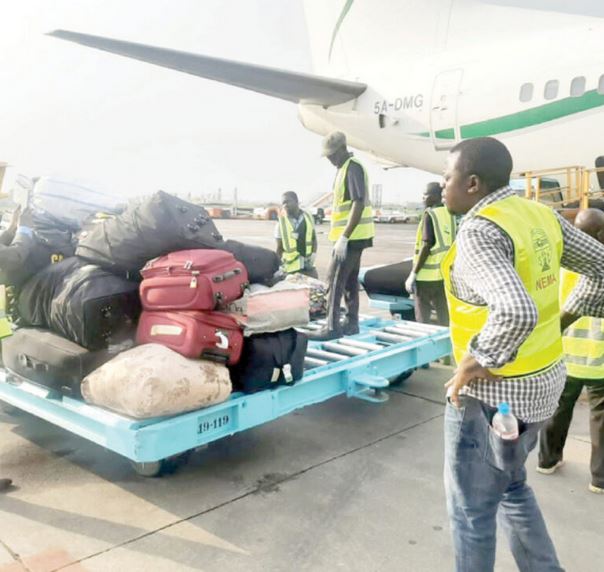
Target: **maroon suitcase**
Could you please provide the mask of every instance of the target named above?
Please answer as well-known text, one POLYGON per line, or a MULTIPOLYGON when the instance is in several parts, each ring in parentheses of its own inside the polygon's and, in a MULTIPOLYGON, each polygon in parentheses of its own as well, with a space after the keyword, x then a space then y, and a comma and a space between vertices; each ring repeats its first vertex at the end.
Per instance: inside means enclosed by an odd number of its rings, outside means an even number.
POLYGON ((228 314, 217 312, 186 311, 182 312, 159 312, 143 311, 139 320, 136 340, 138 344, 157 343, 165 346, 189 358, 203 358, 226 362, 230 365, 236 364, 240 359, 243 342, 243 335, 239 325, 233 317, 228 314))
POLYGON ((144 310, 180 311, 185 310, 212 310, 240 298, 248 282, 248 275, 245 266, 236 260, 233 255, 225 251, 208 249, 178 251, 149 261, 141 271, 144 279, 140 286, 140 296, 144 310))

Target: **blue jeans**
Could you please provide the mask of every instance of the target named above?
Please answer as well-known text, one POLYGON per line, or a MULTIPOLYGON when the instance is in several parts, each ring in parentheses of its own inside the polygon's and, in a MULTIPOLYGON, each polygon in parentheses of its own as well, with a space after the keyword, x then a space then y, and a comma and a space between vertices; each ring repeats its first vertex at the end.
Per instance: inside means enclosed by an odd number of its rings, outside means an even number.
POLYGON ((507 535, 516 564, 521 572, 541 572, 562 571, 533 491, 526 483, 525 461, 529 453, 536 445, 541 423, 520 424, 520 437, 514 441, 504 441, 491 430, 490 423, 496 410, 471 397, 462 396, 460 409, 447 402, 445 414, 445 458, 444 477, 448 511, 456 556, 456 572, 491 572, 495 564, 497 518, 507 535))

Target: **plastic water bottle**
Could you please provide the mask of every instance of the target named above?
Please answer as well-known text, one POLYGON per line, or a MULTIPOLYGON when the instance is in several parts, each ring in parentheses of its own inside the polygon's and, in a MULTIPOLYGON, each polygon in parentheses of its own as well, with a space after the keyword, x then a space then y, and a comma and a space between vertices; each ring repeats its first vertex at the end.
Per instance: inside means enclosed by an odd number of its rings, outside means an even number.
POLYGON ((492 427, 496 434, 503 439, 508 440, 514 440, 518 438, 519 434, 519 428, 517 419, 511 412, 509 404, 507 402, 503 402, 498 405, 498 410, 495 414, 492 421, 492 427))

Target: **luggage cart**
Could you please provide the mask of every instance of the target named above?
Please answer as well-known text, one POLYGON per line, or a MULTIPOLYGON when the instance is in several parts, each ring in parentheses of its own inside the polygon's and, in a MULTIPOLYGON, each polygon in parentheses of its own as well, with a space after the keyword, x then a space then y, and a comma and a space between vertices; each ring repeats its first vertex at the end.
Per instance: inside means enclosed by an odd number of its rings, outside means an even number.
POLYGON ((60 394, 23 379, 4 369, 0 369, 0 400, 65 429, 128 458, 139 475, 146 476, 159 476, 175 457, 220 439, 276 419, 297 409, 343 395, 378 403, 387 401, 388 380, 452 352, 447 328, 397 320, 367 318, 362 321, 361 333, 327 342, 309 342, 303 379, 291 386, 285 386, 252 394, 234 393, 226 402, 200 410, 169 417, 135 420, 60 394))

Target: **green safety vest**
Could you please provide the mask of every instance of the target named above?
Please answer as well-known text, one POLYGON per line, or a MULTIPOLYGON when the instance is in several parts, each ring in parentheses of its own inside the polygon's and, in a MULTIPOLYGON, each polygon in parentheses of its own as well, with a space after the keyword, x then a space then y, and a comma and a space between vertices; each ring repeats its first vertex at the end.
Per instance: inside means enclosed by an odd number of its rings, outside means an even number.
POLYGON ((300 254, 297 249, 297 240, 294 229, 286 213, 281 211, 279 218, 280 233, 283 247, 282 260, 282 267, 284 272, 289 273, 294 273, 304 269, 304 258, 309 257, 312 253, 313 236, 314 226, 312 216, 303 210, 302 212, 306 225, 305 242, 304 253, 300 254))
MULTIPOLYGON (((435 242, 431 249, 428 257, 417 275, 417 281, 439 281, 443 279, 440 267, 446 255, 455 239, 457 228, 456 216, 450 213, 445 206, 436 206, 438 207, 429 208, 425 211, 431 218, 434 230, 435 242)), ((422 217, 418 226, 416 237, 415 253, 413 261, 414 268, 423 244, 423 235, 424 217, 422 217)))
POLYGON ((11 324, 7 316, 6 312, 7 306, 6 293, 6 289, 4 285, 0 285, 0 339, 8 337, 12 334, 12 329, 11 324))
POLYGON ((345 200, 346 182, 346 175, 349 164, 353 161, 362 167, 365 178, 366 200, 366 205, 362 212, 361 218, 348 240, 360 240, 373 238, 375 234, 373 215, 373 211, 369 201, 369 190, 367 173, 360 163, 354 158, 350 156, 338 170, 334 183, 333 190, 333 200, 331 216, 331 227, 328 237, 330 241, 335 242, 343 233, 347 225, 353 202, 352 200, 345 200))
MULTIPOLYGON (((570 326, 564 333, 562 340, 564 353, 564 357, 568 375, 581 379, 599 379, 604 380, 604 319, 589 317, 581 317, 570 326)), ((560 292, 561 305, 562 306, 576 285, 580 276, 575 273, 563 269, 561 273, 560 292)))

